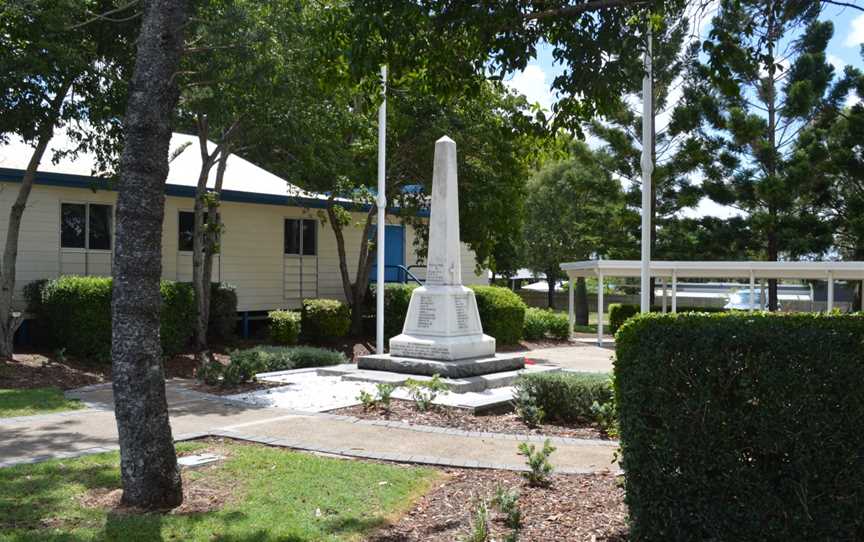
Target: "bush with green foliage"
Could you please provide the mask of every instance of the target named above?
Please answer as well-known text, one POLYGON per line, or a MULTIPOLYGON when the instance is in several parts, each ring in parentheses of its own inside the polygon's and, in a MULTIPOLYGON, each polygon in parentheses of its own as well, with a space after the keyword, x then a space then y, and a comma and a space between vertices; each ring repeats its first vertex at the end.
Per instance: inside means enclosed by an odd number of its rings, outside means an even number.
POLYGON ((404 384, 408 391, 409 395, 414 402, 417 409, 422 412, 428 411, 433 405, 433 403, 440 393, 447 391, 447 386, 441 380, 439 375, 435 374, 429 381, 420 381, 410 378, 406 380, 404 384))
POLYGON ((301 322, 301 314, 295 311, 281 310, 276 310, 268 313, 268 324, 269 336, 272 341, 278 344, 285 345, 295 345, 299 339, 301 322))
MULTIPOLYGON (((55 349, 62 348, 69 354, 99 361, 110 360, 111 338, 111 309, 112 279, 107 277, 83 276, 64 276, 57 279, 42 281, 24 288, 28 304, 27 310, 37 318, 48 342, 47 346, 55 349)), ((160 332, 164 355, 172 355, 183 350, 192 336, 195 311, 194 292, 189 284, 162 281, 160 287, 162 298, 161 325, 160 332)))
POLYGON ((612 383, 608 375, 602 374, 567 372, 554 372, 525 374, 516 381, 514 395, 516 399, 518 412, 520 404, 529 405, 534 409, 540 409, 547 420, 569 423, 591 421, 597 421, 593 404, 603 405, 613 401, 612 383))
POLYGON ((514 390, 514 408, 517 415, 528 427, 533 428, 539 427, 542 424, 545 414, 542 408, 537 404, 534 396, 530 394, 528 390, 524 387, 517 386, 514 390))
POLYGON ((547 309, 533 308, 528 307, 525 312, 524 331, 524 338, 528 340, 541 340, 548 337, 564 340, 569 339, 569 319, 567 314, 547 309))
POLYGON ((616 389, 627 503, 631 522, 631 537, 638 540, 861 540, 864 532, 864 395, 860 390, 864 377, 864 315, 830 316, 811 314, 730 313, 726 314, 647 315, 629 320, 617 334, 616 389))
MULTIPOLYGON (((298 346, 286 349, 294 368, 298 369, 331 366, 349 362, 342 352, 327 349, 308 346, 298 346)), ((272 368, 271 370, 281 370, 283 369, 272 368)))
POLYGON ((327 343, 347 335, 351 325, 351 316, 349 307, 340 301, 329 299, 305 299, 303 303, 301 318, 301 332, 304 339, 314 343, 327 343))
POLYGON ((298 347, 257 346, 253 348, 231 351, 229 364, 223 368, 222 383, 225 387, 235 386, 252 380, 257 373, 336 365, 347 362, 345 356, 340 352, 319 348, 302 346, 298 347))
POLYGON ((208 326, 208 336, 213 339, 224 341, 230 341, 234 339, 236 334, 238 301, 235 286, 225 283, 213 283, 211 287, 210 300, 210 310, 208 326))
MULTIPOLYGON (((385 285, 384 294, 384 314, 385 338, 393 337, 401 333, 408 310, 412 293, 418 286, 414 284, 394 284, 390 283, 385 285)), ((375 288, 373 284, 372 290, 373 294, 370 299, 374 301, 374 296, 375 288)))
POLYGON ((525 319, 526 304, 517 294, 507 288, 491 286, 471 286, 470 288, 474 291, 480 317, 484 332, 495 338, 498 344, 516 344, 522 339, 525 319))
POLYGON ((548 438, 544 442, 542 449, 536 449, 535 445, 527 442, 523 442, 518 445, 518 454, 524 456, 529 470, 522 473, 522 475, 532 487, 548 487, 551 483, 551 474, 553 470, 553 465, 549 462, 549 458, 556 449, 548 438))

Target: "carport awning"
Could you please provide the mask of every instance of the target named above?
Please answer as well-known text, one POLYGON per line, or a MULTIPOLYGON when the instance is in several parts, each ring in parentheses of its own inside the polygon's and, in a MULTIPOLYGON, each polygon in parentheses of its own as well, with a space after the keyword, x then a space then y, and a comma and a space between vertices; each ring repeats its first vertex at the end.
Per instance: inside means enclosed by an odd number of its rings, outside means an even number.
MULTIPOLYGON (((672 278, 673 274, 680 278, 730 278, 785 279, 801 279, 826 280, 829 276, 836 280, 864 280, 864 262, 773 262, 721 261, 652 261, 650 265, 651 276, 672 278)), ((590 260, 586 261, 562 263, 561 267, 570 278, 603 276, 612 277, 640 277, 640 262, 636 260, 590 260)))

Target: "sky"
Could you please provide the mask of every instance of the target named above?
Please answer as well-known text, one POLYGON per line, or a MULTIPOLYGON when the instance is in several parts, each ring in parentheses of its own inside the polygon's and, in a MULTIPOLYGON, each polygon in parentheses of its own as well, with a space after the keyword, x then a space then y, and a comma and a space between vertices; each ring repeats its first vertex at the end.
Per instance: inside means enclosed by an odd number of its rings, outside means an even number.
MULTIPOLYGON (((827 59, 835 68, 835 73, 839 73, 848 64, 864 70, 864 65, 860 53, 860 47, 864 40, 864 14, 854 9, 828 6, 825 10, 822 18, 834 22, 834 35, 827 48, 827 59)), ((538 103, 548 110, 557 101, 557 97, 550 87, 554 78, 564 70, 560 65, 555 63, 552 54, 552 47, 542 43, 537 49, 537 57, 522 71, 514 74, 505 81, 510 87, 526 96, 531 103, 538 103)), ((728 217, 739 213, 734 209, 718 205, 705 198, 697 208, 685 211, 684 216, 696 217, 707 215, 722 217, 728 217)), ((710 17, 706 17, 699 21, 698 32, 704 37, 710 29, 710 17)), ((668 121, 668 112, 666 118, 661 114, 657 120, 657 130, 661 129, 668 121)), ((588 140, 589 145, 596 145, 597 141, 588 140)))

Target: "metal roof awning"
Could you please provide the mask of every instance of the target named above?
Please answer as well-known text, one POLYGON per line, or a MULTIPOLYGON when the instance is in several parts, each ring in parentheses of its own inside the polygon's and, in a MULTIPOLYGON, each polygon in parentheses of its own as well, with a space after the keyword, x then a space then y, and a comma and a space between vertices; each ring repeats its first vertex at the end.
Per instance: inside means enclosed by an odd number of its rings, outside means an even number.
MULTIPOLYGON (((649 270, 652 276, 670 278, 674 275, 680 278, 748 278, 753 277, 759 279, 802 279, 825 280, 830 276, 835 280, 864 280, 864 262, 790 262, 728 261, 651 261, 649 270)), ((640 262, 636 260, 590 260, 586 261, 562 263, 561 267, 570 278, 603 276, 614 277, 638 277, 640 273, 640 262)))

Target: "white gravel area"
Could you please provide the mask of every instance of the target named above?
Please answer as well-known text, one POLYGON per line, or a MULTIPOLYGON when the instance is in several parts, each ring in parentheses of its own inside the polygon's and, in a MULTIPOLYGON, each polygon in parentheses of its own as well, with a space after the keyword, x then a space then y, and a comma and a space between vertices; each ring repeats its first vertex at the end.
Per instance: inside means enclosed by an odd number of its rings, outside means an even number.
POLYGON ((282 386, 227 396, 228 399, 237 400, 253 404, 309 412, 321 412, 359 404, 358 395, 364 390, 374 395, 376 390, 375 383, 343 381, 341 376, 319 376, 315 370, 302 370, 268 375, 258 379, 270 382, 285 383, 282 386))

